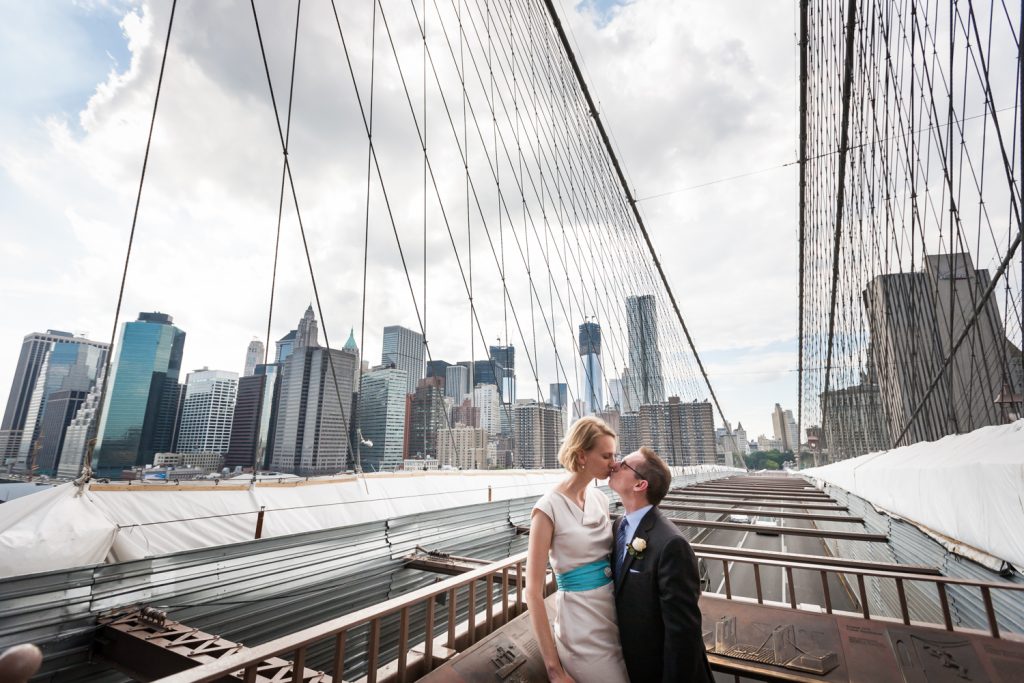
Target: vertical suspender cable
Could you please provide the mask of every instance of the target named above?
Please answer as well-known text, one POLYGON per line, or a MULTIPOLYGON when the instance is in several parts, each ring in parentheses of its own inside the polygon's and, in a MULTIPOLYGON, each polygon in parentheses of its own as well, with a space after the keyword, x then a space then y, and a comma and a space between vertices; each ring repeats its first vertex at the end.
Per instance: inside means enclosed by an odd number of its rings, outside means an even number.
POLYGON ((571 47, 552 0, 544 0, 552 21, 586 102, 602 141, 611 161, 623 191, 647 246, 667 294, 713 401, 724 424, 728 423, 712 387, 703 364, 680 311, 679 307, 657 255, 634 198, 617 157, 611 145, 609 138, 571 47))
POLYGON ((92 462, 103 414, 105 398, 112 380, 110 373, 114 353, 117 328, 122 305, 128 268, 130 261, 142 194, 151 146, 156 117, 162 86, 177 0, 173 0, 170 13, 164 47, 154 100, 144 156, 123 269, 112 328, 110 344, 106 356, 106 360, 94 422, 95 434, 89 441, 83 464, 80 481, 84 483, 92 476, 92 462))
POLYGON ((849 143, 849 114, 852 85, 856 0, 848 0, 846 19, 846 52, 843 83, 841 121, 841 137, 838 166, 838 178, 836 200, 835 227, 833 240, 832 273, 830 292, 830 310, 826 357, 824 390, 822 396, 822 426, 825 427, 828 408, 831 370, 834 341, 834 333, 841 239, 845 194, 846 163, 849 143))

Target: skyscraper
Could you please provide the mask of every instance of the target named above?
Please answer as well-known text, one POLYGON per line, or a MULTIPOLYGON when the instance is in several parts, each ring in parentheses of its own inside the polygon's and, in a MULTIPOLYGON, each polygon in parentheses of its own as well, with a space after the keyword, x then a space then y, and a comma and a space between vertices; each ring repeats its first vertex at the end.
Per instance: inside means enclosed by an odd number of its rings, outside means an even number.
POLYGON ((190 373, 186 382, 186 392, 183 404, 176 451, 183 454, 216 453, 223 455, 228 452, 239 379, 237 373, 204 368, 190 373))
POLYGON ((619 451, 623 456, 639 449, 642 445, 640 433, 640 415, 638 411, 626 412, 621 415, 618 445, 619 451))
POLYGON ((436 360, 427 361, 426 370, 426 377, 446 377, 446 371, 452 364, 443 360, 436 359, 436 360))
MULTIPOLYGON (((869 282, 863 294, 871 341, 868 353, 873 366, 868 374, 875 373, 889 438, 898 440, 958 337, 963 333, 991 279, 988 270, 974 268, 970 253, 926 255, 923 271, 880 275, 869 282)), ((949 434, 962 433, 1002 422, 1002 413, 995 401, 1006 384, 1015 395, 1024 391, 1020 384, 1020 356, 1009 343, 995 299, 989 298, 943 375, 897 447, 924 440, 933 441, 949 434)), ((831 396, 822 395, 829 449, 834 447, 830 430, 831 396)))
POLYGON ((224 466, 231 468, 240 467, 245 468, 254 467, 258 469, 263 467, 272 448, 274 407, 277 394, 280 367, 276 364, 257 364, 251 377, 240 377, 228 451, 224 459, 224 466))
POLYGON ((474 388, 473 399, 474 404, 479 410, 479 426, 486 430, 489 436, 497 436, 501 431, 501 411, 505 409, 500 404, 497 387, 491 384, 483 384, 474 388))
POLYGON ((98 474, 115 475, 125 468, 151 464, 156 453, 171 451, 181 393, 178 381, 186 333, 174 326, 172 316, 156 312, 142 312, 136 321, 122 324, 121 341, 111 371, 93 458, 93 470, 98 474))
POLYGON ((318 324, 311 304, 310 304, 298 324, 296 330, 294 349, 319 347, 318 340, 318 324))
POLYGON ((276 349, 275 362, 281 365, 293 351, 297 334, 297 330, 293 329, 280 339, 275 342, 276 349))
POLYGON ((38 474, 56 475, 58 469, 67 428, 88 396, 88 392, 79 390, 63 390, 52 393, 47 403, 39 439, 39 449, 34 455, 34 463, 30 463, 38 474))
POLYGON ((247 349, 243 377, 253 376, 256 365, 264 362, 265 348, 263 342, 257 339, 253 339, 249 344, 247 349))
POLYGON ((448 427, 447 414, 443 396, 444 381, 439 377, 421 379, 410 401, 410 412, 407 417, 409 422, 409 438, 405 458, 424 457, 432 458, 437 457, 437 432, 448 427))
POLYGON ((634 410, 641 404, 662 402, 665 398, 664 386, 660 353, 656 301, 653 295, 628 296, 626 302, 629 366, 630 373, 628 390, 637 398, 637 403, 630 406, 634 410))
POLYGON ((469 369, 462 365, 454 365, 446 368, 444 377, 445 381, 444 389, 445 395, 457 403, 462 401, 470 392, 470 384, 469 369))
MULTIPOLYGON (((642 404, 638 413, 638 431, 639 445, 651 447, 670 465, 684 466, 716 463, 716 445, 712 405, 707 401, 682 402, 677 396, 671 396, 666 403, 642 404)), ((622 421, 622 429, 626 431, 626 415, 622 421)))
POLYGON ((461 425, 438 431, 438 459, 442 467, 452 467, 460 469, 481 469, 485 468, 488 439, 488 435, 483 429, 461 425))
POLYGON ((104 379, 102 370, 94 388, 87 396, 66 429, 57 468, 57 474, 62 477, 74 478, 79 476, 87 451, 88 443, 95 433, 96 426, 95 421, 104 379))
POLYGON ((624 391, 622 379, 613 377, 608 380, 609 390, 609 397, 608 402, 611 407, 621 411, 625 408, 624 391))
POLYGON ((358 392, 359 383, 363 368, 363 362, 361 358, 360 350, 354 336, 354 328, 350 328, 350 335, 343 347, 345 350, 354 354, 356 358, 355 370, 353 374, 353 390, 358 392))
POLYGON ((19 467, 24 467, 38 439, 48 400, 56 391, 91 391, 106 360, 107 343, 93 341, 57 330, 49 330, 45 333, 28 334, 24 339, 7 406, 0 428, 0 465, 6 460, 18 461, 19 467))
POLYGON ((566 409, 568 405, 568 388, 566 383, 551 383, 549 386, 549 403, 554 406, 562 409, 566 409))
POLYGON ((452 407, 450 424, 474 427, 480 427, 480 408, 473 405, 471 399, 467 398, 460 404, 452 407))
POLYGON ((511 345, 503 346, 489 346, 489 355, 494 367, 495 379, 498 386, 502 402, 506 404, 513 404, 516 400, 515 351, 515 347, 511 345))
POLYGON ((776 402, 772 415, 773 429, 775 438, 782 442, 782 447, 784 451, 798 452, 799 446, 798 428, 791 410, 783 410, 780 405, 776 402))
MULTIPOLYGON (((890 445, 890 438, 883 415, 882 401, 879 389, 869 373, 864 375, 858 384, 829 391, 827 396, 828 410, 825 416, 824 434, 830 461, 836 461, 888 449, 890 445)), ((823 393, 821 401, 827 400, 823 393)))
POLYGON ((601 349, 601 332, 599 324, 595 322, 585 322, 579 326, 579 350, 582 366, 581 380, 582 384, 580 394, 585 404, 587 414, 593 414, 601 411, 604 406, 600 357, 601 349))
POLYGON ((550 405, 522 399, 512 406, 515 461, 516 466, 528 469, 546 468, 558 468, 558 449, 565 430, 562 423, 563 414, 560 409, 550 405))
POLYGON ((484 384, 489 384, 498 387, 500 392, 499 379, 502 373, 501 367, 491 359, 485 360, 477 360, 472 362, 468 361, 460 362, 459 365, 472 366, 473 370, 472 381, 475 387, 484 384))
POLYGON ((366 471, 395 470, 401 465, 403 458, 404 427, 405 423, 407 375, 404 370, 381 366, 363 375, 361 391, 358 404, 358 421, 362 442, 359 446, 362 470, 366 471))
POLYGON ((274 436, 271 467, 281 471, 307 475, 335 473, 346 469, 349 456, 349 421, 352 416, 353 382, 358 356, 349 349, 326 349, 317 345, 316 322, 310 307, 300 322, 293 350, 284 363, 280 379, 281 385, 274 436))
POLYGON ((396 368, 403 370, 407 373, 407 394, 414 393, 420 379, 424 378, 425 366, 425 350, 422 334, 401 326, 394 325, 384 327, 382 361, 382 365, 391 365, 396 368))

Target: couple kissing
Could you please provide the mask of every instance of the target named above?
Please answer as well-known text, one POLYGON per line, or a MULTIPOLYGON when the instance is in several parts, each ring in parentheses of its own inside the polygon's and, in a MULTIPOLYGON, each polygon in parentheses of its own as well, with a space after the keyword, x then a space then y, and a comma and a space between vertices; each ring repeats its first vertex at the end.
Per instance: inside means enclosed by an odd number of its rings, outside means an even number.
POLYGON ((527 567, 526 599, 532 627, 551 682, 647 683, 652 681, 710 683, 713 679, 704 648, 698 602, 700 590, 696 557, 683 535, 657 508, 671 486, 671 473, 667 465, 648 447, 616 459, 616 433, 600 419, 586 416, 573 424, 559 452, 559 461, 571 474, 562 482, 538 500, 532 511, 527 567), (550 623, 544 606, 543 587, 549 561, 558 584, 554 622, 550 623), (604 478, 623 503, 624 515, 613 524, 610 518, 608 499, 592 482, 604 478))

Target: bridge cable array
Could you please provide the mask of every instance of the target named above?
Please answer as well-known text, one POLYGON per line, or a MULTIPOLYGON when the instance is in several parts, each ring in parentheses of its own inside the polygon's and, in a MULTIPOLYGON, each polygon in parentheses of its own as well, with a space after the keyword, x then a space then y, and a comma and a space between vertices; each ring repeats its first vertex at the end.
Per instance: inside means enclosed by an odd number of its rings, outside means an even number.
POLYGON ((1021 242, 1022 87, 1020 6, 904 0, 849 1, 843 5, 805 0, 801 4, 801 121, 799 422, 820 426, 834 457, 845 457, 999 424, 1019 414, 1022 356, 1021 284, 1024 278, 1021 242))

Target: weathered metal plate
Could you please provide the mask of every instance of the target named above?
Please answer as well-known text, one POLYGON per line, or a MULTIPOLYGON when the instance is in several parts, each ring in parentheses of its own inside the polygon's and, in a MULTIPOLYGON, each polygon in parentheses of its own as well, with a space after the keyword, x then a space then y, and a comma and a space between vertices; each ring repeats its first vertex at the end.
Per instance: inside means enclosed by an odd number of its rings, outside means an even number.
MULTIPOLYGON (((705 645, 714 671, 761 679, 805 683, 824 682, 919 683, 967 683, 971 681, 1017 682, 1024 670, 1024 643, 965 633, 788 609, 702 596, 701 601, 705 645)), ((525 613, 422 679, 430 683, 512 683, 547 679, 526 613, 525 613)), ((550 599, 546 602, 550 614, 554 604, 550 599)))
MULTIPOLYGON (((529 620, 529 614, 525 613, 511 621, 504 627, 484 638, 451 661, 418 680, 422 683, 524 683, 547 680, 547 674, 529 620)), ((554 616, 554 596, 550 596, 545 602, 550 619, 554 616)))

